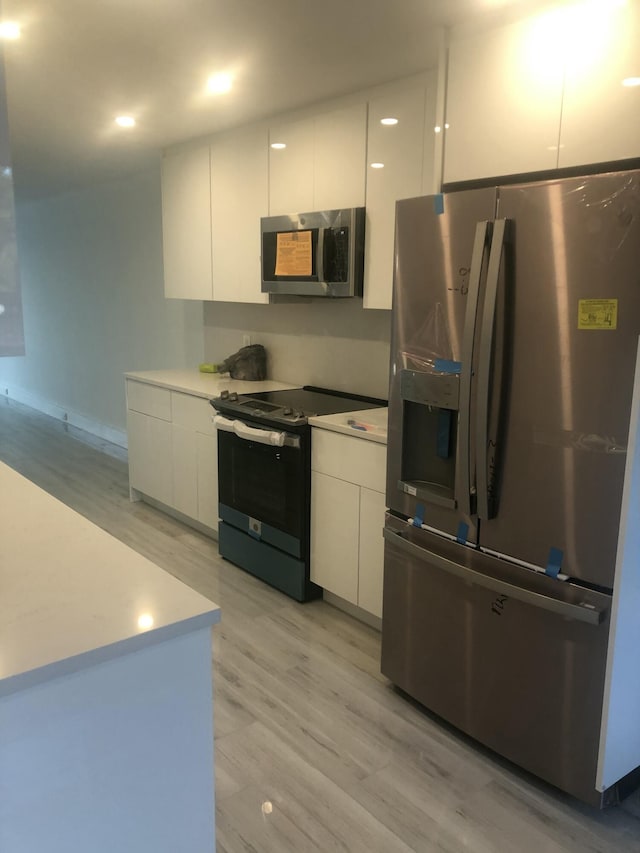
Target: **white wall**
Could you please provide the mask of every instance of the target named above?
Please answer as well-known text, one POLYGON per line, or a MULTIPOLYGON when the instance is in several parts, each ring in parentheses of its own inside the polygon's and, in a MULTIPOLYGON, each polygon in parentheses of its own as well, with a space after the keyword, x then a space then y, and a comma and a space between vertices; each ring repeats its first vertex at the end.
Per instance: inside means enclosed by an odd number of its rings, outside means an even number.
POLYGON ((204 318, 204 338, 205 360, 218 363, 242 346, 244 334, 250 334, 252 343, 263 343, 268 353, 268 377, 279 381, 315 385, 388 399, 389 344, 391 312, 362 309, 362 300, 357 298, 331 299, 314 298, 294 303, 260 305, 224 303, 205 303, 204 318))
POLYGON ((155 163, 144 173, 56 197, 17 206, 18 241, 27 356, 0 359, 0 392, 60 417, 67 413, 68 421, 112 440, 124 440, 125 422, 124 371, 176 367, 196 367, 203 358, 202 303, 164 299, 163 288, 161 215, 159 166, 155 163))

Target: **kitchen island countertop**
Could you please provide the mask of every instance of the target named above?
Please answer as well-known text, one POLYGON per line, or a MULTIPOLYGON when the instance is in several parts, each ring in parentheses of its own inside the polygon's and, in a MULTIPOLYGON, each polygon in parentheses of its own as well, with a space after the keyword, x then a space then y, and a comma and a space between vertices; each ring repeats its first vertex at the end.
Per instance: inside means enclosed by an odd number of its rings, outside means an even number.
POLYGON ((5 465, 0 462, 0 511, 3 519, 2 556, 0 563, 0 647, 0 697, 42 682, 215 623, 221 618, 218 606, 173 577, 5 465))

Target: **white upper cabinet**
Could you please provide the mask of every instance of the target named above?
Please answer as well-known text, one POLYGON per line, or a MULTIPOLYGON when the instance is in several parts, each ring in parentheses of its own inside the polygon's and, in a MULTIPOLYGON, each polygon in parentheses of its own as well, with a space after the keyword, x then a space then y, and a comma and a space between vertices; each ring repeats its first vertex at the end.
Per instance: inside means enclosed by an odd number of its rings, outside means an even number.
POLYGON ((207 145, 167 152, 162 159, 162 209, 164 276, 165 296, 186 299, 210 300, 212 296, 211 220, 210 193, 210 153, 207 145))
POLYGON ((260 218, 268 214, 268 161, 267 146, 268 132, 266 127, 252 126, 222 135, 213 141, 211 148, 211 232, 213 279, 213 300, 218 301, 243 302, 268 302, 268 294, 261 293, 260 246, 260 218))
POLYGON ((414 197, 430 191, 433 172, 433 160, 425 161, 425 133, 432 134, 435 109, 435 79, 432 86, 414 83, 396 88, 369 100, 366 200, 367 219, 366 223, 364 308, 391 309, 392 294, 395 215, 395 202, 400 199, 414 197))
POLYGON ((565 85, 559 158, 560 167, 640 157, 640 86, 630 86, 631 78, 640 79, 640 2, 630 0, 625 4, 594 4, 579 10, 575 6, 568 9, 562 22, 567 36, 565 85))
POLYGON ((316 119, 315 130, 314 185, 314 209, 319 210, 341 208, 359 207, 365 205, 365 178, 367 111, 366 103, 363 103, 321 114, 316 119))
POLYGON ((314 205, 314 142, 315 118, 272 126, 269 131, 269 214, 274 215, 311 211, 314 205))
POLYGON ((269 213, 273 215, 306 212, 315 210, 363 206, 365 196, 366 114, 366 104, 362 103, 324 113, 305 119, 272 125, 269 132, 269 213))
POLYGON ((447 97, 444 183, 556 168, 562 101, 564 45, 553 28, 553 17, 539 15, 493 31, 454 38, 450 46, 447 97))

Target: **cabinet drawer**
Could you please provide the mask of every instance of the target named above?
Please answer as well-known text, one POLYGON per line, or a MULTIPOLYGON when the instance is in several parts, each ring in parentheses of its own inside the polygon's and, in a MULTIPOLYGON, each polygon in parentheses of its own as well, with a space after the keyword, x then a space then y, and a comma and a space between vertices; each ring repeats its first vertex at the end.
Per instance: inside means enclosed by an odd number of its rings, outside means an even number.
POLYGON ((215 433, 215 428, 212 421, 212 417, 215 413, 207 398, 176 392, 171 392, 172 420, 174 424, 200 433, 211 434, 215 433))
POLYGON ((131 410, 167 421, 171 421, 171 392, 167 389, 141 382, 127 380, 126 386, 127 398, 127 408, 131 410))
POLYGON ((345 435, 314 427, 312 431, 312 470, 384 493, 386 480, 386 446, 369 440, 345 435))

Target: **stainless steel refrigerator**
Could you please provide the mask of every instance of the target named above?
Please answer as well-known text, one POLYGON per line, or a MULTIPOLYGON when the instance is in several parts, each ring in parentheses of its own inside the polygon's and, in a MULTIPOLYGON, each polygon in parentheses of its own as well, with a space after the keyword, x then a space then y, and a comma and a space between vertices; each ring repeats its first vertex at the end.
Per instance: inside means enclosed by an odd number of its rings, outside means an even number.
POLYGON ((619 531, 638 500, 630 455, 636 436, 630 429, 640 322, 640 170, 472 190, 397 202, 389 423, 382 649, 382 672, 394 683, 445 720, 532 773, 592 804, 604 805, 637 780, 640 757, 640 716, 621 737, 628 715, 640 710, 640 688, 624 686, 628 658, 639 638, 627 603, 640 600, 640 543, 619 531))

